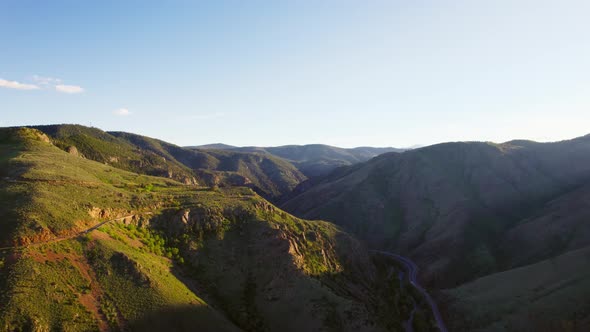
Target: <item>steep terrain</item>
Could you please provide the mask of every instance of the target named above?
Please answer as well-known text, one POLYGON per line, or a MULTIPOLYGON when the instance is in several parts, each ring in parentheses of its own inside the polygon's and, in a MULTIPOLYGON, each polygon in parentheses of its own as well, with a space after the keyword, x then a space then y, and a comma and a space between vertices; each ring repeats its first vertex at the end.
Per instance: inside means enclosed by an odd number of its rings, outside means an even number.
POLYGON ((386 154, 360 165, 336 172, 319 181, 311 188, 283 205, 288 211, 307 218, 322 218, 336 222, 359 234, 377 248, 392 248, 399 252, 409 253, 435 270, 454 264, 446 259, 474 251, 492 255, 498 238, 543 207, 546 203, 583 185, 590 179, 590 137, 584 137, 576 140, 547 144, 540 144, 529 142, 511 142, 499 145, 484 143, 448 143, 406 152, 402 154, 386 154))
POLYGON ((166 177, 188 184, 209 186, 213 185, 226 186, 242 185, 250 187, 268 199, 275 200, 294 189, 297 185, 307 178, 288 162, 265 153, 245 153, 209 150, 205 151, 187 149, 159 140, 134 134, 119 132, 105 132, 99 129, 75 125, 51 125, 34 127, 48 135, 55 145, 70 153, 119 168, 148 175, 166 177))
POLYGON ((171 160, 175 160, 192 170, 208 185, 215 184, 237 186, 250 186, 263 196, 272 199, 276 199, 292 190, 306 178, 298 169, 286 161, 266 153, 245 153, 221 150, 210 150, 186 149, 158 140, 134 134, 118 132, 110 132, 110 134, 133 144, 142 150, 155 153, 171 160))
MULTIPOLYGON (((316 181, 281 207, 303 218, 320 218, 335 222, 358 235, 374 248, 391 250, 412 257, 422 269, 421 276, 434 287, 452 288, 479 277, 556 257, 590 245, 590 226, 587 222, 588 186, 590 182, 590 135, 573 140, 544 144, 527 141, 513 141, 502 144, 482 143, 448 143, 405 152, 401 154, 385 154, 365 163, 341 169, 316 181)), ((554 314, 563 318, 568 313, 565 309, 554 314)))
POLYGON ((195 147, 201 149, 209 149, 214 148, 234 151, 251 152, 262 152, 271 154, 289 161, 299 169, 306 176, 310 178, 325 175, 339 167, 351 165, 366 161, 378 155, 389 152, 402 152, 402 149, 386 148, 361 147, 348 149, 319 144, 301 145, 293 145, 274 147, 236 147, 220 144, 213 144, 204 146, 195 147))
POLYGON ((453 289, 444 291, 445 296, 449 297, 451 315, 455 317, 454 331, 538 331, 542 332, 563 331, 586 331, 590 330, 590 272, 590 247, 586 247, 534 264, 487 276, 453 289))
MULTIPOLYGON (((55 146, 50 138, 38 130, 26 128, 1 128, 0 133, 0 235, 0 325, 2 330, 119 330, 314 331, 365 331, 398 330, 410 314, 413 294, 397 280, 394 267, 370 259, 365 248, 350 236, 330 223, 298 219, 276 208, 248 188, 200 188, 170 179, 137 174, 81 157, 100 153, 84 145, 76 153, 68 153, 55 146)), ((421 323, 424 331, 433 325, 426 317, 421 323)), ((119 146, 113 142, 107 151, 119 146)))

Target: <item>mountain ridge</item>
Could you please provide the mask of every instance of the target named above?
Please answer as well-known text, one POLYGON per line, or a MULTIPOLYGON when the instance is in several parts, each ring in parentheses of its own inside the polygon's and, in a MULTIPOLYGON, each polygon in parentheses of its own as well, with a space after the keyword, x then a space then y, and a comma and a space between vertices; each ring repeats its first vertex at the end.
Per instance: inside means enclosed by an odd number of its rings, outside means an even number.
MULTIPOLYGON (((324 177, 308 181, 309 185, 280 205, 287 211, 303 218, 328 220, 357 235, 374 249, 393 251, 412 258, 421 268, 421 277, 431 288, 460 289, 464 284, 487 276, 537 264, 590 245, 590 227, 587 222, 588 187, 590 183, 590 142, 588 135, 574 139, 548 143, 517 140, 499 144, 487 142, 459 142, 443 143, 398 154, 393 153, 383 154, 366 162, 340 169, 324 177)), ((464 311, 452 310, 450 329, 470 331, 476 328, 476 318, 464 328, 459 321, 462 315, 478 315, 475 311, 468 310, 469 306, 462 306, 464 311)), ((572 319, 565 309, 554 313, 553 319, 572 319)), ((533 322, 517 318, 522 330, 530 329, 533 322)), ((511 301, 507 294, 497 301, 511 301)), ((531 315, 542 316, 542 312, 534 311, 531 315)), ((548 306, 540 303, 537 310, 548 306)), ((569 276, 563 276, 563 283, 567 282, 569 276)), ((553 327, 560 321, 551 321, 553 327)))
MULTIPOLYGON (((383 148, 371 147, 341 148, 333 146, 321 144, 310 144, 306 145, 288 145, 272 147, 257 147, 253 146, 247 147, 235 147, 231 148, 225 147, 224 150, 247 152, 262 152, 271 154, 284 159, 290 162, 309 178, 325 175, 337 168, 347 166, 366 161, 380 154, 391 152, 402 152, 406 150, 388 147, 383 148)), ((190 149, 199 149, 197 146, 190 149)))
MULTIPOLYGON (((197 329, 228 331, 312 330, 381 331, 401 328, 414 296, 401 285, 393 273, 395 267, 374 262, 363 245, 333 224, 299 219, 277 208, 249 188, 239 187, 200 187, 163 177, 157 177, 126 171, 105 163, 92 160, 58 147, 48 135, 35 128, 0 128, 0 196, 4 203, 0 208, 1 241, 9 247, 0 251, 0 327, 5 330, 166 330, 191 331, 197 329)), ((98 153, 85 148, 84 154, 98 153)))

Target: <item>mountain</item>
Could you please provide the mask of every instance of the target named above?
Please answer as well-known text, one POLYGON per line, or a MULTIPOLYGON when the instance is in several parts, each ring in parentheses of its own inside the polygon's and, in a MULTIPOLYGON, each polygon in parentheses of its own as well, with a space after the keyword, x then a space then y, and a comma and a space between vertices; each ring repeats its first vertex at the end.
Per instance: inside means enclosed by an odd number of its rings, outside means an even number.
MULTIPOLYGON (((587 222, 590 185, 590 135, 572 140, 552 143, 539 143, 528 141, 512 141, 501 144, 474 142, 446 143, 404 152, 384 154, 364 163, 340 169, 316 181, 280 206, 301 218, 331 220, 358 236, 373 248, 393 251, 411 257, 422 268, 421 276, 431 287, 453 289, 477 278, 553 259, 590 245, 590 226, 587 222)), ((554 312, 554 317, 567 320, 569 316, 565 306, 563 310, 554 312)), ((530 315, 543 315, 531 308, 530 315)), ((569 276, 563 276, 561 282, 567 282, 569 276)), ((548 296, 540 301, 550 301, 548 296)), ((507 300, 508 296, 497 301, 507 300)))
POLYGON ((363 147, 347 149, 318 144, 300 146, 294 145, 264 148, 260 148, 250 147, 240 148, 241 151, 264 151, 292 162, 300 171, 308 177, 315 177, 324 175, 339 167, 351 165, 366 161, 380 154, 395 151, 399 152, 400 150, 393 148, 379 148, 363 147))
POLYGON ((249 186, 264 196, 270 199, 276 199, 289 192, 307 178, 291 164, 281 159, 265 153, 246 153, 222 150, 206 150, 186 149, 165 142, 134 134, 117 132, 111 132, 110 134, 133 144, 143 151, 150 151, 176 161, 195 171, 196 176, 209 185, 213 184, 249 186))
MULTIPOLYGON (((77 136, 56 134, 51 138, 39 129, 22 128, 0 128, 0 320, 1 330, 51 330, 102 331, 115 330, 186 331, 203 330, 226 331, 371 331, 400 330, 404 321, 413 313, 411 303, 421 303, 397 278, 396 267, 371 258, 363 245, 333 224, 299 219, 277 208, 247 187, 198 187, 165 177, 156 177, 120 169, 116 165, 152 170, 155 165, 170 166, 168 156, 165 164, 132 163, 133 158, 151 156, 143 149, 137 152, 137 137, 99 132, 77 136), (65 146, 75 141, 77 152, 65 146), (110 157, 121 158, 119 162, 111 161, 110 157)), ((168 146, 148 139, 154 146, 147 151, 161 148, 173 155, 168 146)), ((423 318, 422 326, 428 326, 428 318, 423 318)), ((87 132, 87 128, 67 128, 87 132)))
POLYGON ((214 144, 210 144, 195 146, 189 146, 185 148, 194 149, 200 149, 205 150, 209 149, 220 150, 226 150, 237 149, 238 147, 221 143, 212 143, 214 144))
POLYGON ((590 331, 590 306, 587 299, 590 298, 590 247, 586 247, 533 264, 486 276, 468 283, 457 288, 444 291, 444 296, 448 297, 450 315, 456 317, 453 331, 538 331, 542 332, 563 331, 590 331))
POLYGON ((249 186, 268 199, 275 200, 289 192, 307 178, 288 162, 268 154, 260 153, 246 153, 216 150, 195 150, 183 148, 163 141, 135 134, 120 132, 105 132, 99 129, 73 125, 33 126, 48 135, 54 144, 62 149, 95 161, 108 164, 122 169, 149 175, 167 177, 188 184, 209 186, 214 185, 226 186, 239 185, 249 186))
MULTIPOLYGON (((221 145, 221 149, 228 150, 246 152, 261 152, 270 154, 284 159, 290 162, 295 166, 307 177, 311 178, 324 175, 339 167, 351 165, 366 161, 378 155, 389 152, 402 152, 402 149, 388 148, 360 147, 348 149, 318 144, 313 144, 309 145, 292 145, 273 147, 233 147, 225 145, 221 145)), ((219 144, 196 147, 198 149, 209 149, 213 147, 219 146, 219 144)))

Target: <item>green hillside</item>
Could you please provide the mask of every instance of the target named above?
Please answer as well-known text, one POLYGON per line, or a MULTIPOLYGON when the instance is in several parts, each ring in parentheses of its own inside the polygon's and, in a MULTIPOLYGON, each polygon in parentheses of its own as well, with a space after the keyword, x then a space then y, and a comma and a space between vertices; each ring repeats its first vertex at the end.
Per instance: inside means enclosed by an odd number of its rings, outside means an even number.
POLYGON ((224 151, 204 151, 187 149, 159 140, 135 134, 120 132, 105 132, 99 129, 75 125, 50 125, 33 127, 48 135, 53 144, 65 151, 122 169, 143 174, 169 178, 187 184, 207 186, 215 185, 222 186, 249 186, 267 199, 276 200, 293 190, 297 185, 307 178, 287 161, 264 153, 244 153, 224 151))
POLYGON ((173 158, 166 158, 167 154, 163 154, 164 149, 149 149, 96 128, 86 127, 78 125, 50 125, 33 127, 49 136, 53 144, 65 151, 72 151, 85 158, 126 170, 142 174, 166 177, 188 184, 197 184, 198 182, 192 170, 173 158))
POLYGON ((186 149, 158 140, 134 134, 117 132, 111 132, 110 134, 133 144, 142 150, 152 152, 170 160, 174 160, 191 169, 205 183, 209 185, 231 185, 249 186, 265 197, 272 199, 276 199, 292 190, 300 183, 307 178, 292 165, 286 161, 265 153, 244 153, 220 150, 209 150, 186 149))
MULTIPOLYGON (((399 285, 398 277, 381 264, 375 264, 361 244, 333 225, 325 222, 300 220, 280 210, 247 188, 203 188, 185 184, 169 179, 132 173, 61 150, 42 131, 26 128, 2 128, 0 132, 0 193, 4 203, 0 212, 2 232, 0 256, 0 326, 5 330, 129 330, 302 331, 367 331, 398 330, 411 311, 412 293, 399 285), (86 233, 87 229, 110 220, 99 228, 86 233)), ((99 153, 91 149, 80 148, 82 154, 99 153)))

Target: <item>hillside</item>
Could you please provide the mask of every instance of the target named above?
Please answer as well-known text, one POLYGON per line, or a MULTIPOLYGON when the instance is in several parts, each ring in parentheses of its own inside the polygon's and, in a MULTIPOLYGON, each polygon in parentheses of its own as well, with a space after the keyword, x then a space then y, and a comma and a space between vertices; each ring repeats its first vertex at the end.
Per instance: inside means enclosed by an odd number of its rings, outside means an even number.
POLYGON ((301 145, 292 145, 273 147, 235 147, 219 144, 215 144, 197 147, 196 148, 202 149, 220 148, 226 150, 246 152, 261 152, 270 154, 284 159, 290 162, 300 170, 307 177, 311 178, 325 175, 339 167, 351 165, 366 161, 378 155, 389 152, 402 152, 402 149, 386 148, 361 147, 349 149, 342 148, 319 144, 301 145))
POLYGON ((207 185, 249 186, 262 195, 270 199, 276 199, 292 190, 300 183, 307 178, 292 165, 284 160, 265 153, 245 153, 221 150, 211 150, 185 149, 169 143, 139 135, 117 132, 110 132, 110 134, 133 144, 142 150, 152 152, 170 160, 174 160, 191 169, 207 185))
POLYGON ((457 317, 454 331, 522 331, 531 330, 543 332, 560 331, 590 331, 590 304, 587 299, 590 298, 590 247, 575 250, 548 260, 503 272, 490 275, 453 289, 443 291, 449 298, 451 315, 457 317))
POLYGON ((238 147, 221 143, 213 143, 211 144, 202 145, 196 146, 188 146, 185 148, 194 149, 198 149, 205 150, 209 149, 220 150, 227 150, 234 149, 238 148, 238 147))
POLYGON ((220 151, 206 151, 186 149, 163 141, 135 134, 120 132, 105 132, 99 129, 75 125, 51 125, 32 127, 46 133, 54 144, 64 150, 83 157, 129 171, 150 175, 170 178, 188 184, 209 186, 213 185, 226 186, 241 185, 250 187, 266 198, 274 200, 289 192, 307 178, 288 162, 267 154, 259 153, 254 154, 220 151))
MULTIPOLYGON (((362 245, 333 225, 325 222, 298 219, 278 209, 247 188, 210 189, 186 185, 171 179, 143 175, 126 171, 61 150, 42 132, 27 128, 1 128, 0 133, 0 192, 3 202, 0 212, 1 227, 0 250, 0 326, 5 330, 149 330, 284 331, 367 331, 398 330, 411 311, 412 293, 403 288, 391 270, 373 262, 362 245), (102 225, 94 231, 84 231, 96 225, 102 225)), ((81 149, 85 154, 99 153, 90 149, 81 149)))
POLYGON ((358 235, 374 248, 388 250, 412 257, 422 268, 421 277, 434 288, 453 288, 476 278, 553 258, 589 245, 590 226, 587 222, 588 186, 590 182, 590 135, 573 140, 544 144, 527 141, 515 141, 499 144, 470 142, 466 143, 447 143, 405 152, 401 154, 385 154, 365 163, 342 169, 316 181, 281 206, 299 217, 324 219, 333 222, 358 235))
POLYGON ((507 268, 533 263, 585 247, 590 246, 590 228, 587 221, 590 220, 590 183, 586 182, 579 188, 556 197, 545 204, 528 217, 520 221, 504 235, 502 240, 499 244, 499 253, 507 263, 507 268))
POLYGON ((514 227, 553 199, 576 189, 590 179, 590 137, 555 143, 540 144, 525 142, 511 142, 499 145, 484 143, 448 143, 406 152, 402 154, 385 154, 363 164, 339 171, 322 179, 309 189, 283 205, 288 211, 307 218, 322 218, 336 222, 359 234, 375 247, 392 248, 399 252, 407 253, 435 268, 445 269, 445 265, 454 264, 446 258, 484 245, 480 250, 496 250, 492 246, 505 231, 514 227))

